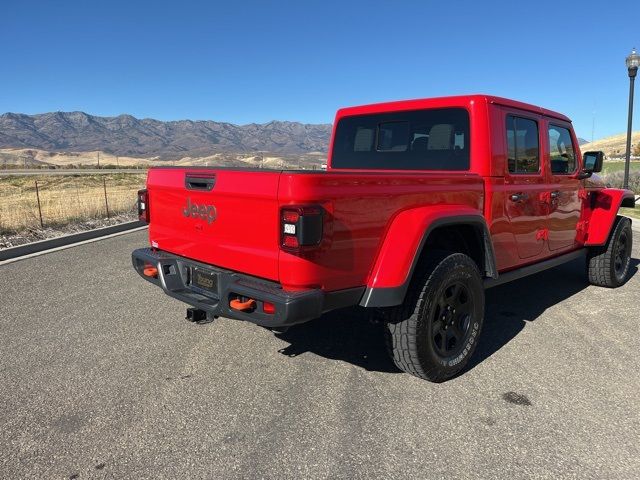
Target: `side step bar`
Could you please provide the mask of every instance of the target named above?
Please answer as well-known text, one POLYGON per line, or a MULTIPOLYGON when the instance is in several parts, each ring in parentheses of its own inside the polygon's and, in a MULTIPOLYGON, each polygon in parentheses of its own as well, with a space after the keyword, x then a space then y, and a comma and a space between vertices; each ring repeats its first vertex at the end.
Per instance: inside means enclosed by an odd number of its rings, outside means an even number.
POLYGON ((499 274, 498 278, 486 278, 484 281, 484 285, 485 289, 491 288, 496 286, 546 270, 585 256, 587 250, 583 248, 578 250, 534 264, 499 274))

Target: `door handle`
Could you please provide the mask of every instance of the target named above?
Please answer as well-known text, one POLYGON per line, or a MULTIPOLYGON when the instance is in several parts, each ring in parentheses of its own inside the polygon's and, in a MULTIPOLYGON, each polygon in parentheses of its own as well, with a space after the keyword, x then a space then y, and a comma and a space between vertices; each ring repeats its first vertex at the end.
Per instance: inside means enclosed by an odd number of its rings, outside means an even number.
POLYGON ((215 174, 210 175, 187 174, 185 177, 185 185, 186 189, 193 190, 201 190, 210 191, 214 188, 216 180, 215 174))
POLYGON ((556 199, 560 196, 561 192, 559 191, 552 191, 550 194, 551 199, 556 199))
POLYGON ((527 199, 529 195, 522 193, 511 194, 510 197, 511 201, 516 202, 520 202, 527 199))

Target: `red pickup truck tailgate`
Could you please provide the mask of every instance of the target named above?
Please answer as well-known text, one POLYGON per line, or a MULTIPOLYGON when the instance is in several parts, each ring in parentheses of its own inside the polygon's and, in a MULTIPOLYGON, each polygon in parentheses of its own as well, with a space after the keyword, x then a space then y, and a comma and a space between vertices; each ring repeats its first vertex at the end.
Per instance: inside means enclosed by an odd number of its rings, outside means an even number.
POLYGON ((149 235, 152 246, 182 256, 221 267, 273 280, 278 280, 278 187, 281 171, 262 171, 184 168, 151 168, 149 172, 147 182, 150 216, 149 235))

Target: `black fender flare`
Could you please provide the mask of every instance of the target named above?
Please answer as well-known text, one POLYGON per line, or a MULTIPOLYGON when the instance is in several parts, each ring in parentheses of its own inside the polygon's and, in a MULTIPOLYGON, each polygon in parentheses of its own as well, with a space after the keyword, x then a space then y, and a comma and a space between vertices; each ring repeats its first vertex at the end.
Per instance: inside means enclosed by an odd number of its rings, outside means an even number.
POLYGON ((387 287, 381 288, 367 287, 360 302, 361 307, 389 307, 399 305, 403 303, 418 262, 430 235, 435 230, 445 226, 470 225, 477 229, 481 235, 482 248, 484 255, 484 264, 480 269, 485 278, 497 278, 498 274, 492 240, 485 219, 480 215, 461 215, 441 218, 434 220, 425 231, 411 265, 409 273, 404 283, 396 287, 387 287))

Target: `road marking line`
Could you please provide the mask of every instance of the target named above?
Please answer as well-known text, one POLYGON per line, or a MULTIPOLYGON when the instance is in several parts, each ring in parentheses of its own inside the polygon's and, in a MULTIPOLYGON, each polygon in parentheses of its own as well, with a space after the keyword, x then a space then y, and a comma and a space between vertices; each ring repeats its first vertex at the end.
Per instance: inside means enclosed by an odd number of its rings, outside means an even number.
POLYGON ((103 236, 85 240, 37 252, 1 261, 0 262, 0 266, 18 261, 23 260, 58 251, 106 239, 140 231, 149 227, 146 226, 136 227, 136 228, 115 233, 103 236))

